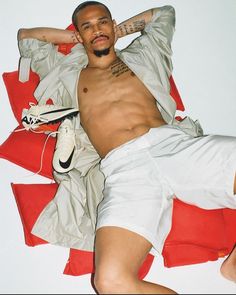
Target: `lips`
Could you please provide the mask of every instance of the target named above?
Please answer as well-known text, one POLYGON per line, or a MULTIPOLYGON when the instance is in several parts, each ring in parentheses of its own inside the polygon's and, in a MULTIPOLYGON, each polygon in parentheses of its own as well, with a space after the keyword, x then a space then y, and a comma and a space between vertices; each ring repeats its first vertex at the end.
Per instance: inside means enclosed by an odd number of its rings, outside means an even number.
POLYGON ((107 36, 103 35, 99 36, 94 39, 93 39, 91 43, 94 44, 105 41, 109 39, 107 36))

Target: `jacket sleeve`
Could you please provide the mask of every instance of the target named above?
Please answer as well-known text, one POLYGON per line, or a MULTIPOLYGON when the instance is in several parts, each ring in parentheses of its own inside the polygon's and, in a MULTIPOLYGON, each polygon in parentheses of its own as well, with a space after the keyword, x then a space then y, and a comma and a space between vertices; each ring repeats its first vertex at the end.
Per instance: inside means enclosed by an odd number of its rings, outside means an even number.
POLYGON ((154 8, 153 11, 154 11, 153 16, 151 20, 145 27, 142 33, 142 40, 148 48, 148 49, 152 50, 154 55, 158 53, 162 55, 163 60, 164 58, 166 70, 170 75, 173 69, 171 60, 172 54, 171 44, 173 36, 175 29, 175 10, 172 6, 168 5, 157 8, 154 8))
POLYGON ((51 43, 40 41, 36 39, 21 39, 18 44, 21 57, 19 65, 19 79, 21 82, 25 82, 29 80, 29 73, 30 69, 38 74, 41 81, 64 54, 58 52, 55 45, 51 43))
POLYGON ((173 36, 175 29, 175 10, 173 6, 168 5, 163 7, 155 8, 153 10, 153 15, 151 21, 145 26, 144 30, 144 34, 146 33, 150 35, 151 38, 152 36, 157 45, 161 45, 164 46, 168 51, 171 47, 171 44, 173 36))

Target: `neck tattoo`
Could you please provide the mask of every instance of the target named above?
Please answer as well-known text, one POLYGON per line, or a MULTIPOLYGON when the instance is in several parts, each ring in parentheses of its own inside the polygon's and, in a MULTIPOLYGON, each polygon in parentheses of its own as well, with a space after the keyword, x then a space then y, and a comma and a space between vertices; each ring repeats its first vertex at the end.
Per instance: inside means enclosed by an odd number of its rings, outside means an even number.
MULTIPOLYGON (((112 75, 115 75, 113 76, 118 77, 126 72, 130 71, 130 70, 126 64, 118 58, 118 59, 115 60, 111 65, 111 69, 112 75)), ((133 75, 133 72, 131 72, 131 75, 133 75)))

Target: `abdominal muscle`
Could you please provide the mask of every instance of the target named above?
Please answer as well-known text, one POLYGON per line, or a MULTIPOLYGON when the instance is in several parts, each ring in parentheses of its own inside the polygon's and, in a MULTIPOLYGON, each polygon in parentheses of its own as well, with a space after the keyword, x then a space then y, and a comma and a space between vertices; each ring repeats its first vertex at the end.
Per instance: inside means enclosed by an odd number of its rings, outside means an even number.
MULTIPOLYGON (((130 103, 122 101, 123 102, 113 102, 96 108, 90 115, 83 126, 92 144, 97 151, 101 158, 103 158, 113 149, 127 142, 148 132, 150 128, 158 127, 162 125, 166 124, 156 106, 152 108, 145 108, 141 105, 135 104, 134 102, 130 103)), ((81 117, 81 121, 83 124, 83 114, 81 117)))

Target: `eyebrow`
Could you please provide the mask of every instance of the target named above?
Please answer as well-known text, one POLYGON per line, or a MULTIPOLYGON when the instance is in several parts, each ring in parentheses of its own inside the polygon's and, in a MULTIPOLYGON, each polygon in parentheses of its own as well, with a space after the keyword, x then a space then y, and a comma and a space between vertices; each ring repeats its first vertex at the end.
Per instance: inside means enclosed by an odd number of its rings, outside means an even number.
MULTIPOLYGON (((106 19, 109 19, 109 17, 105 16, 103 17, 98 18, 98 22, 99 21, 106 19)), ((84 22, 81 26, 82 27, 91 23, 90 21, 86 21, 88 22, 84 22)))

